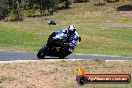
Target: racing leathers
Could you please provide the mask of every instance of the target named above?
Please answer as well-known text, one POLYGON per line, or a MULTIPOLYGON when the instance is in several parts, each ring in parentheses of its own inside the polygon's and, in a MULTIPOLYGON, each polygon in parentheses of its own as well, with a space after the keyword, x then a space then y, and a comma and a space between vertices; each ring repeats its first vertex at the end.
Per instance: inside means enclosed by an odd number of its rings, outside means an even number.
POLYGON ((69 47, 69 51, 73 52, 79 41, 80 43, 81 39, 81 38, 76 31, 72 34, 70 34, 68 33, 68 29, 67 29, 63 31, 65 35, 66 33, 67 35, 67 40, 69 47))

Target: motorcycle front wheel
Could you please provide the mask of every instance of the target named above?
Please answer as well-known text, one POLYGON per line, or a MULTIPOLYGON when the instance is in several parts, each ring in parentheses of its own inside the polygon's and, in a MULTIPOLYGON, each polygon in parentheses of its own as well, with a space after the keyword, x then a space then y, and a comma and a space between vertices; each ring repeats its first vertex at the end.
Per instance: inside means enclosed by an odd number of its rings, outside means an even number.
POLYGON ((46 57, 45 52, 45 47, 44 47, 42 48, 41 48, 37 54, 38 59, 44 59, 45 55, 46 57))

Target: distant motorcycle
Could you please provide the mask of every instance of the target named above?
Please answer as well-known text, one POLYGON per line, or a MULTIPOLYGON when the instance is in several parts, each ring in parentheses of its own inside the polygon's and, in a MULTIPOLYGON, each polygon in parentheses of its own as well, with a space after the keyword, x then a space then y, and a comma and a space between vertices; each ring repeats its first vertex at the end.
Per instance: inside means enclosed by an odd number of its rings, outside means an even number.
POLYGON ((52 20, 47 23, 50 25, 56 25, 56 22, 53 20, 52 20))
POLYGON ((59 57, 61 59, 65 58, 67 56, 73 52, 69 51, 69 46, 67 40, 67 35, 63 33, 63 31, 62 30, 58 30, 58 31, 52 33, 49 37, 47 41, 47 44, 39 50, 38 54, 37 52, 37 57, 43 59, 44 59, 45 56, 50 56, 59 57))

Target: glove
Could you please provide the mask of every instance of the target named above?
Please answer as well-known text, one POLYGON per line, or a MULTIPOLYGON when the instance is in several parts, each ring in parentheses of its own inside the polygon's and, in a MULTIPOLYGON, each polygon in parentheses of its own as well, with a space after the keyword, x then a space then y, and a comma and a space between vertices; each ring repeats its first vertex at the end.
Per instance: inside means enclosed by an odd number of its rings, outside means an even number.
POLYGON ((74 47, 69 47, 69 50, 67 51, 73 52, 74 51, 74 47))

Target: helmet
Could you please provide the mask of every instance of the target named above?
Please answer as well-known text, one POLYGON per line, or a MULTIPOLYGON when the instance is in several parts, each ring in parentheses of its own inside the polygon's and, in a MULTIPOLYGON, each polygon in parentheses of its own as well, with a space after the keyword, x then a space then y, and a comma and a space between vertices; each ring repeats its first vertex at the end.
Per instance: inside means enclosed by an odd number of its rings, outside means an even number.
POLYGON ((68 31, 72 33, 73 33, 77 30, 76 29, 75 25, 71 25, 68 27, 68 31))

